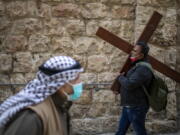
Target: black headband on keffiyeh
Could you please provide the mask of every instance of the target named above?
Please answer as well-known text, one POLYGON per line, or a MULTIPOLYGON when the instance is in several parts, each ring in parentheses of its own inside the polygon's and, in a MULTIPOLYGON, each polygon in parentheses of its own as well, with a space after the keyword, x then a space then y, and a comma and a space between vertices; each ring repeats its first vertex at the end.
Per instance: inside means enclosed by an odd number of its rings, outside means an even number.
POLYGON ((76 69, 81 69, 81 66, 79 62, 77 60, 76 63, 70 67, 63 69, 59 69, 59 70, 51 68, 46 68, 44 65, 43 63, 39 68, 40 71, 50 76, 55 74, 69 70, 76 69))
POLYGON ((3 127, 8 122, 9 122, 12 117, 17 113, 28 106, 35 105, 43 101, 49 96, 53 94, 66 83, 77 78, 79 73, 83 72, 83 68, 81 68, 80 64, 76 61, 70 57, 66 56, 56 56, 52 58, 51 58, 45 62, 42 66, 40 66, 39 70, 36 75, 36 78, 28 83, 24 89, 23 89, 15 95, 10 97, 0 105, 0 127, 3 127))

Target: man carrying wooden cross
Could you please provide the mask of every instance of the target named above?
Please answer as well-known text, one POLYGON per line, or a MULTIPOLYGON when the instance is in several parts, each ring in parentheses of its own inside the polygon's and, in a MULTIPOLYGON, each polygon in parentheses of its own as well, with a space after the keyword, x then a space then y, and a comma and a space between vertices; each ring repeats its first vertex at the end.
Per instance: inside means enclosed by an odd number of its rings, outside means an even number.
MULTIPOLYGON (((175 81, 180 83, 180 73, 170 68, 166 65, 151 56, 147 55, 149 50, 147 44, 146 44, 149 40, 156 28, 162 17, 162 15, 157 12, 154 12, 139 38, 135 44, 136 45, 132 45, 110 32, 101 27, 100 27, 96 33, 96 35, 106 41, 112 45, 129 54, 130 54, 125 64, 121 70, 120 69, 120 74, 118 78, 114 82, 111 88, 113 92, 118 92, 120 89, 121 97, 121 103, 123 106, 123 110, 118 131, 117 131, 116 135, 125 135, 126 132, 131 122, 137 135, 146 135, 145 124, 145 120, 146 114, 148 110, 147 98, 145 96, 145 87, 143 91, 143 84, 147 88, 150 82, 149 82, 152 78, 151 68, 148 69, 147 65, 151 64, 154 69, 169 77, 175 81), (150 64, 146 63, 147 58, 150 64), (143 61, 144 63, 146 65, 143 65, 143 61)), ((153 79, 153 83, 154 81, 156 79, 153 79)), ((152 108, 152 103, 151 106, 152 108)))
POLYGON ((121 104, 123 107, 122 114, 120 119, 118 131, 117 131, 116 135, 125 135, 129 126, 132 124, 133 128, 137 135, 147 135, 145 127, 145 120, 149 107, 149 105, 147 97, 144 91, 142 86, 145 86, 146 88, 150 87, 150 84, 153 78, 153 75, 149 68, 145 66, 141 65, 137 66, 138 62, 147 62, 147 55, 149 51, 149 48, 145 42, 137 42, 132 51, 129 58, 130 58, 132 66, 132 67, 125 76, 124 73, 120 73, 118 80, 121 85, 121 104))

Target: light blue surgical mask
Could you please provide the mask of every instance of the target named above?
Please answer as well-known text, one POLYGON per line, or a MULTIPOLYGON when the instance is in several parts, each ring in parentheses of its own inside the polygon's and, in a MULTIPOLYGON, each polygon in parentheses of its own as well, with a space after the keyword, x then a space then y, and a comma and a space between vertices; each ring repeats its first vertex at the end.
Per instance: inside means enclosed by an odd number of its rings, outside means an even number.
POLYGON ((82 83, 74 84, 75 85, 68 83, 72 86, 73 90, 73 94, 69 95, 65 92, 63 93, 67 96, 67 100, 72 101, 79 99, 82 94, 83 90, 83 83, 81 82, 82 83))

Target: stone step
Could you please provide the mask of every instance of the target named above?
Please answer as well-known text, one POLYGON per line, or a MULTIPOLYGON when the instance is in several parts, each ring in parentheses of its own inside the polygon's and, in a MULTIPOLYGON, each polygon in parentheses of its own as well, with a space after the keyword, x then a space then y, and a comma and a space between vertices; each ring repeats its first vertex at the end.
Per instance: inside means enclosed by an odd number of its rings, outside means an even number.
POLYGON ((157 134, 160 135, 180 135, 180 132, 176 133, 172 133, 164 134, 157 134))
MULTIPOLYGON (((160 134, 152 134, 155 135, 180 135, 180 132, 176 133, 172 133, 160 134)), ((104 134, 97 134, 100 135, 115 135, 115 133, 106 133, 104 134)), ((135 135, 132 133, 128 133, 125 135, 135 135)))

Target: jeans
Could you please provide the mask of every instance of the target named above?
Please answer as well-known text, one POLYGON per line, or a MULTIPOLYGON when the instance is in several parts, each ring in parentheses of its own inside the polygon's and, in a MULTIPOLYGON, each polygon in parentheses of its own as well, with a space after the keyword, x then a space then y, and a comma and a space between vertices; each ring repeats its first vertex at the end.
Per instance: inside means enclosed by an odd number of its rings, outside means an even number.
POLYGON ((119 126, 118 130, 115 135, 125 135, 130 125, 131 123, 136 134, 137 135, 147 135, 145 127, 145 121, 146 115, 148 111, 149 107, 147 106, 140 106, 136 107, 123 107, 123 109, 121 117, 119 122, 119 126))

